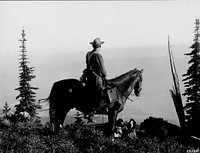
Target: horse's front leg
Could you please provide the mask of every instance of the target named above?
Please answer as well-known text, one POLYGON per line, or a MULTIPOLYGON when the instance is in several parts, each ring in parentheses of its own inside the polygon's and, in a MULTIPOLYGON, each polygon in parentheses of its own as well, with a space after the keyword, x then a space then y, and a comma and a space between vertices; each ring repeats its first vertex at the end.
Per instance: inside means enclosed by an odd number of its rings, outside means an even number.
POLYGON ((115 110, 110 110, 109 114, 108 115, 109 130, 109 135, 112 139, 114 135, 115 125, 116 120, 118 112, 115 110))

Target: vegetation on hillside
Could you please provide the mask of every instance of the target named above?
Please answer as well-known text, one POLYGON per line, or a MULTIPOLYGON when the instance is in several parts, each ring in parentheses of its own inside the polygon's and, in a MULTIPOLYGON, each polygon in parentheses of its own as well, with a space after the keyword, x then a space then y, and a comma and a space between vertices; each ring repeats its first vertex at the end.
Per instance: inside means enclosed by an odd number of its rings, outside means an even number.
POLYGON ((56 134, 52 133, 50 128, 49 123, 43 125, 37 122, 19 122, 16 124, 10 125, 6 125, 1 119, 0 128, 0 152, 18 153, 34 153, 49 152, 56 153, 54 152, 81 153, 96 153, 115 152, 126 153, 139 152, 137 153, 146 152, 160 152, 164 153, 175 152, 184 152, 198 150, 198 148, 194 146, 186 144, 178 140, 177 137, 166 137, 162 139, 154 135, 146 135, 142 134, 138 135, 138 139, 133 139, 126 137, 119 139, 112 140, 104 136, 103 132, 96 130, 94 126, 86 126, 82 124, 72 124, 67 126, 58 133, 56 134))
MULTIPOLYGON (((131 137, 127 131, 127 124, 124 124, 122 131, 123 133, 121 137, 110 138, 105 136, 103 132, 94 125, 90 126, 86 125, 82 119, 82 116, 77 112, 74 123, 66 126, 57 133, 53 133, 49 123, 41 124, 41 121, 37 117, 36 109, 41 107, 35 103, 35 92, 33 91, 39 88, 30 86, 30 82, 35 76, 33 74, 34 68, 28 66, 28 59, 26 53, 27 51, 25 45, 25 31, 22 29, 22 39, 19 40, 22 42, 21 50, 19 83, 19 87, 15 89, 21 93, 16 97, 20 103, 16 107, 14 114, 10 112, 11 110, 6 101, 3 109, 3 113, 0 117, 0 152, 11 153, 50 153, 48 152, 57 153, 63 152, 72 153, 106 153, 130 153, 134 152, 143 153, 149 152, 151 153, 160 152, 164 153, 175 152, 179 153, 186 152, 200 152, 199 141, 191 140, 192 141, 184 140, 183 137, 184 133, 179 127, 171 124, 161 118, 156 118, 150 117, 146 119, 139 125, 137 125, 137 137, 131 137)), ((193 49, 191 53, 185 54, 191 56, 191 60, 189 62, 191 65, 185 75, 186 78, 184 79, 186 88, 184 95, 187 95, 187 102, 185 107, 186 111, 186 120, 188 129, 190 133, 199 135, 200 104, 199 103, 200 97, 199 95, 200 91, 199 87, 200 83, 200 66, 199 27, 199 20, 196 20, 195 35, 194 44, 190 47, 193 49)), ((172 90, 172 95, 176 98, 177 94, 172 90)))

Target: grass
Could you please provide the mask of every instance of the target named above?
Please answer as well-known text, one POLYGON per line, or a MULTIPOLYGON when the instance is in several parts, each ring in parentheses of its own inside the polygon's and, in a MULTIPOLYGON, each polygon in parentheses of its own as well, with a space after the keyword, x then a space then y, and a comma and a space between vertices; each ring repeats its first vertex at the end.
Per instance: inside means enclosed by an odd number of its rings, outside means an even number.
POLYGON ((180 153, 197 150, 198 149, 193 146, 185 144, 179 141, 174 137, 168 137, 164 139, 160 140, 159 138, 151 136, 141 136, 137 139, 131 139, 127 137, 122 139, 111 140, 110 138, 105 137, 103 133, 97 130, 93 127, 84 126, 77 124, 73 124, 66 127, 56 134, 52 133, 50 129, 49 124, 44 125, 37 123, 27 122, 29 123, 18 123, 18 124, 1 127, 0 132, 0 153, 63 153, 106 153, 130 153, 134 152, 139 153, 159 153, 169 153, 173 152, 180 153))

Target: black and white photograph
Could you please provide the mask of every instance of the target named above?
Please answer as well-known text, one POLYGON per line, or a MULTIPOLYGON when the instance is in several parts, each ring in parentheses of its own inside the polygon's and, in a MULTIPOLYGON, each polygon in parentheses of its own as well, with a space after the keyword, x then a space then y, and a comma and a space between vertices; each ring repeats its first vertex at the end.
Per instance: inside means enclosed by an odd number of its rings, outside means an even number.
POLYGON ((135 152, 142 153, 170 153, 177 152, 196 153, 200 152, 200 16, 200 0, 172 0, 94 1, 88 1, 0 1, 0 152, 6 152, 15 153, 19 152, 34 153, 50 152, 63 153, 131 153, 135 152))

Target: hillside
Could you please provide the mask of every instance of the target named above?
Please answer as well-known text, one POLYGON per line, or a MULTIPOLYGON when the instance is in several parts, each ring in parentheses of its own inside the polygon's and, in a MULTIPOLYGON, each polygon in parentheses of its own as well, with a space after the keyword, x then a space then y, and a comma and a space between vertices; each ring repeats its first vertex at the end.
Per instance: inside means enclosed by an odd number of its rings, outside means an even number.
MULTIPOLYGON (((102 50, 102 54, 104 57, 105 64, 108 74, 108 79, 113 78, 135 68, 144 69, 143 77, 144 77, 142 93, 141 96, 132 103, 128 100, 123 112, 118 116, 125 119, 134 118, 139 122, 148 117, 148 116, 161 117, 172 122, 177 124, 177 118, 171 97, 169 91, 172 87, 172 79, 168 57, 167 46, 145 46, 141 47, 114 49, 102 50)), ((49 54, 45 51, 40 54, 29 53, 30 65, 35 67, 35 72, 36 77, 32 83, 35 86, 40 87, 37 91, 37 99, 46 98, 49 94, 53 83, 61 79, 70 78, 78 78, 80 77, 85 66, 85 56, 86 52, 67 53, 58 54, 60 53, 49 54)), ((16 65, 17 61, 12 55, 9 60, 10 64, 5 66, 4 73, 0 75, 2 80, 1 85, 4 88, 0 88, 0 102, 2 107, 6 100, 12 108, 16 104, 15 98, 18 93, 14 90, 18 85, 18 70, 16 65)), ((187 52, 189 47, 187 46, 175 46, 173 49, 180 82, 182 79, 181 75, 185 73, 188 65, 187 64, 188 59, 183 54, 187 52)), ((181 84, 181 91, 184 90, 182 83, 181 84)), ((129 98, 135 99, 135 97, 131 97, 129 98)))

